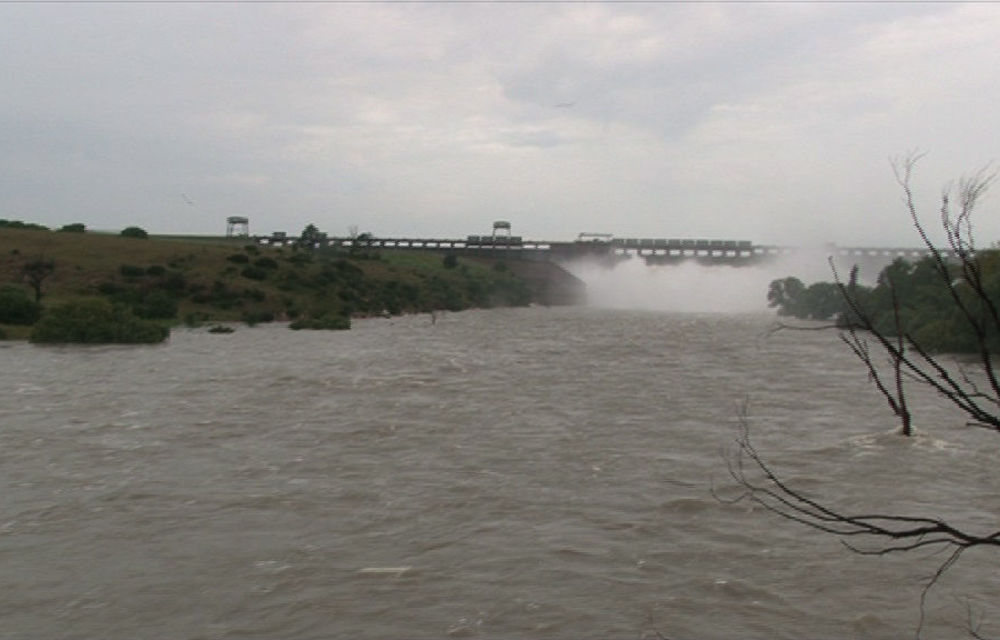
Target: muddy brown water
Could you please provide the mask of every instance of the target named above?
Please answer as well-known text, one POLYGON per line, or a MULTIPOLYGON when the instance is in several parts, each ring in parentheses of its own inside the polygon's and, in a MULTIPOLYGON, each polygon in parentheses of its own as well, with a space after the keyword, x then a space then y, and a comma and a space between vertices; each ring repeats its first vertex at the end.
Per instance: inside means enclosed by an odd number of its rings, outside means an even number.
MULTIPOLYGON (((948 516, 981 530, 996 526, 1000 497, 995 461, 1000 439, 970 428, 934 398, 917 396, 919 437, 904 441, 852 356, 831 332, 761 335, 772 318, 766 314, 693 314, 574 308, 530 308, 358 321, 351 332, 293 332, 280 325, 240 328, 230 336, 176 329, 167 344, 151 347, 44 347, 5 342, 0 351, 0 638, 655 638, 897 638, 915 635, 921 586, 944 558, 926 551, 875 558, 853 555, 837 541, 745 505, 722 504, 711 493, 730 489, 724 461, 745 399, 757 446, 794 485, 843 507, 948 516)), ((1000 630, 996 555, 969 552, 928 595, 924 635, 942 638, 963 636, 970 610, 985 632, 1000 630)))

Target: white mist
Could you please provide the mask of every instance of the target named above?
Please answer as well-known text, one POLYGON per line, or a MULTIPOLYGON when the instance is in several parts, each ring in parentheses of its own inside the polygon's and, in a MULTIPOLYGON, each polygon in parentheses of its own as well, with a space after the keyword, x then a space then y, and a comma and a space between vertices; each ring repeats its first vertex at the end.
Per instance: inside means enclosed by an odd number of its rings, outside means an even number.
MULTIPOLYGON (((768 312, 767 297, 769 285, 774 279, 795 276, 807 284, 819 281, 833 281, 833 274, 824 254, 802 252, 753 266, 704 265, 692 260, 668 265, 647 265, 643 259, 636 257, 621 262, 612 267, 591 261, 580 261, 563 264, 566 269, 586 283, 589 306, 605 308, 685 312, 724 313, 768 312)), ((847 278, 847 271, 842 271, 840 277, 847 278)))

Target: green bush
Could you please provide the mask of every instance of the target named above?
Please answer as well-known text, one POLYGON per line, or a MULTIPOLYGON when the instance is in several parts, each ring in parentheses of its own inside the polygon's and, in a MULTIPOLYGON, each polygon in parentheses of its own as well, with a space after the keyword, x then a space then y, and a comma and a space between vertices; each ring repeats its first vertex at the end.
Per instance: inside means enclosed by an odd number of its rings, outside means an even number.
POLYGON ((166 275, 166 267, 159 265, 150 265, 146 270, 146 274, 151 276, 158 277, 166 275))
POLYGON ((444 256, 443 260, 443 264, 444 268, 449 269, 454 269, 458 264, 458 259, 456 254, 453 253, 449 253, 444 256))
POLYGON ((119 269, 122 276, 129 278, 135 278, 142 277, 146 274, 146 270, 144 268, 134 265, 122 264, 119 269))
POLYGON ((103 299, 88 299, 63 304, 46 312, 36 324, 30 337, 32 343, 156 343, 164 341, 169 335, 169 329, 154 322, 138 318, 126 308, 114 305, 103 299))
POLYGON ((254 261, 254 265, 260 268, 265 269, 278 269, 278 264, 274 259, 267 257, 261 257, 254 261))
POLYGON ((311 263, 313 259, 312 255, 308 253, 295 253, 287 258, 288 262, 294 264, 292 265, 301 266, 311 263))
POLYGON ((160 286, 165 290, 175 292, 182 292, 187 285, 186 279, 182 273, 174 271, 170 271, 166 276, 160 286))
POLYGON ((144 239, 148 238, 148 233, 143 229, 139 227, 135 226, 131 226, 122 230, 120 234, 123 237, 136 238, 140 239, 144 239))
POLYGON ((147 319, 169 319, 176 318, 178 311, 178 303, 176 299, 167 292, 160 290, 154 290, 145 295, 141 302, 132 307, 133 312, 137 317, 147 319))
POLYGON ((243 296, 248 299, 258 302, 263 302, 266 298, 265 292, 259 289, 255 288, 246 288, 243 292, 243 296))
POLYGON ((71 223, 63 226, 59 231, 64 232, 82 233, 86 231, 85 223, 71 223))
POLYGON ((267 275, 267 271, 255 266, 247 266, 240 272, 243 277, 254 280, 258 280, 258 281, 266 279, 267 275))
POLYGON ((41 313, 41 306, 30 297, 27 292, 16 286, 8 285, 0 288, 0 323, 16 325, 32 325, 38 320, 41 313))
POLYGON ((234 263, 241 264, 249 264, 249 257, 245 254, 239 253, 237 254, 233 254, 227 257, 226 260, 234 263))

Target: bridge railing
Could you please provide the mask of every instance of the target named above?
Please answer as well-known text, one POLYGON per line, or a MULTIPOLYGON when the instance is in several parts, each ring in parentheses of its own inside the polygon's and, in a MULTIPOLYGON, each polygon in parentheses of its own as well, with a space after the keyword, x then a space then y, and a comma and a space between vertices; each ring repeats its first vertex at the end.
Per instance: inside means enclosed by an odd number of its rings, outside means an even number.
MULTIPOLYGON (((524 257, 531 255, 536 259, 569 259, 576 257, 603 255, 622 258, 641 257, 653 262, 690 259, 732 260, 736 261, 763 260, 805 252, 815 253, 816 249, 777 245, 759 245, 747 240, 721 240, 690 238, 607 238, 603 237, 567 242, 540 241, 525 239, 519 236, 481 236, 471 235, 461 239, 429 238, 331 237, 321 235, 310 240, 314 248, 456 251, 475 253, 513 252, 524 257)), ((915 260, 931 254, 927 248, 891 247, 844 247, 828 244, 821 248, 826 255, 840 259, 881 259, 889 262, 898 257, 915 260)), ((259 244, 269 246, 302 246, 302 239, 277 233, 269 236, 256 236, 255 241, 259 244)), ((950 258, 950 252, 942 251, 943 257, 950 258)))

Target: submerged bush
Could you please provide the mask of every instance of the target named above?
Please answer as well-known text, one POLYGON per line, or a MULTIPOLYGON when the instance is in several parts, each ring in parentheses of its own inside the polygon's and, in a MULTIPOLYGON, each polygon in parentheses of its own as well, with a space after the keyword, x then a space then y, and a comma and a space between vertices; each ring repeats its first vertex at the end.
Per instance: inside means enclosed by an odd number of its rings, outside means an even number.
POLYGON ((228 334, 236 332, 233 327, 222 325, 213 325, 208 331, 208 333, 215 334, 228 334))
POLYGON ((169 336, 169 329, 154 322, 140 319, 125 307, 116 306, 104 299, 90 299, 66 303, 46 312, 36 324, 30 337, 30 342, 41 343, 159 343, 169 336))

